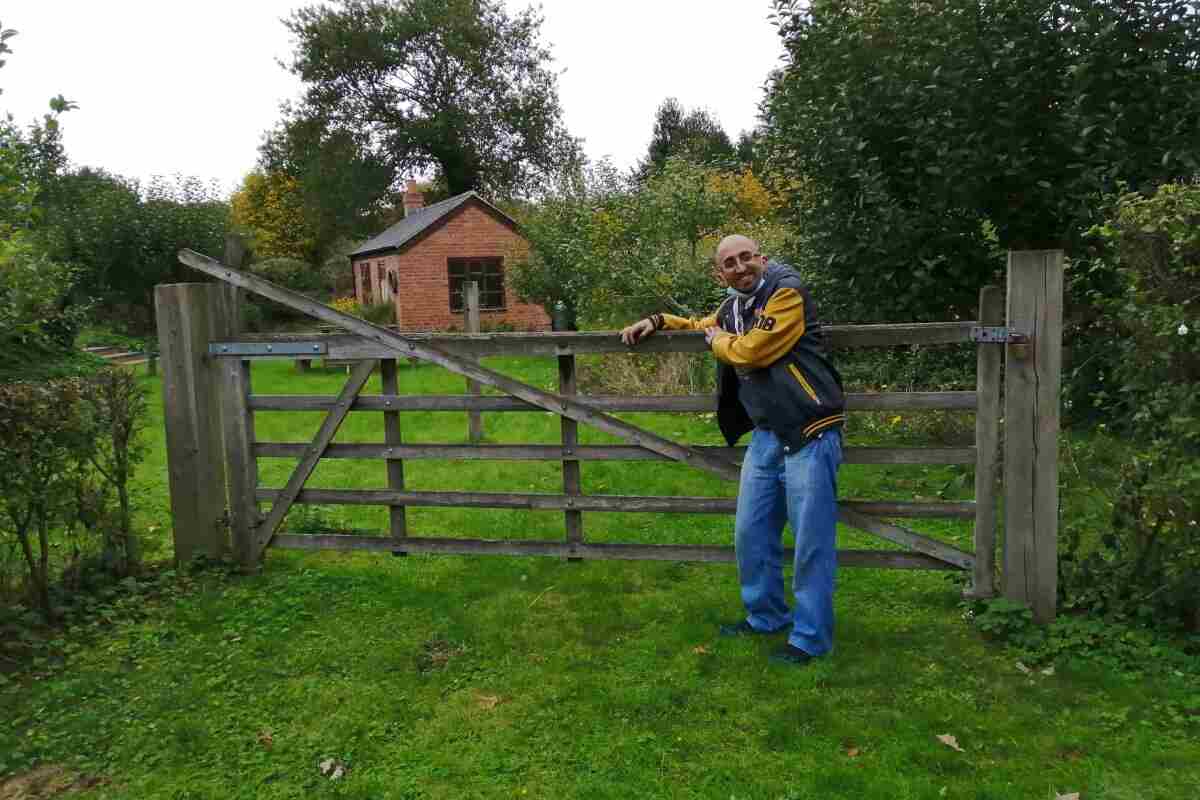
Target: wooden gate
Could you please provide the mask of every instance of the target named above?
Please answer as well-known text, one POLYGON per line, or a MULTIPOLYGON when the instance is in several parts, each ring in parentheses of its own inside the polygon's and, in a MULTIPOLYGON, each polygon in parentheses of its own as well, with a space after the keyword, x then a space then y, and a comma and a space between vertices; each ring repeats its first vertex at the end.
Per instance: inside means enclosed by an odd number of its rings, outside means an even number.
MULTIPOLYGON (((596 460, 674 460, 736 482, 743 448, 697 447, 669 440, 610 415, 620 411, 696 412, 714 410, 713 396, 651 397, 579 396, 575 384, 575 354, 629 352, 614 333, 494 334, 462 336, 394 333, 187 250, 179 260, 226 283, 157 287, 158 308, 178 557, 195 548, 213 550, 222 546, 203 519, 195 536, 180 535, 181 516, 206 504, 192 495, 209 493, 208 507, 225 506, 235 555, 247 568, 258 563, 267 544, 287 548, 561 556, 569 558, 733 561, 732 547, 678 544, 589 543, 584 535, 583 511, 608 511, 733 514, 735 501, 727 498, 584 495, 579 488, 581 463, 596 460), (414 410, 507 412, 548 410, 562 417, 560 445, 405 444, 400 437, 399 413, 414 410), (562 463, 563 494, 406 491, 404 461, 423 459, 551 460, 562 463), (404 510, 412 505, 559 510, 564 514, 565 536, 559 541, 497 540, 410 536, 404 510), (337 397, 254 396, 249 391, 250 364, 257 359, 323 358, 358 362, 337 397), (388 536, 280 534, 276 531, 293 503, 382 505, 390 509, 388 536), (343 328, 345 334, 237 336, 236 294, 230 286, 247 290, 343 328), (396 357, 419 357, 507 395, 403 396, 397 392, 396 357), (387 490, 304 489, 305 482, 322 457, 386 459, 387 490), (306 445, 254 441, 255 411, 327 411, 313 442, 306 445), (492 355, 548 356, 558 359, 559 392, 546 392, 481 366, 477 359, 492 355), (373 444, 331 444, 338 428, 351 410, 383 413, 385 442, 373 444), (257 485, 257 457, 292 457, 299 461, 281 490, 264 490, 257 485), (625 440, 621 445, 579 445, 576 429, 580 421, 625 440), (377 363, 381 370, 383 395, 360 394, 377 363), (198 489, 185 487, 184 473, 213 476, 198 489), (214 379, 206 406, 203 374, 214 379), (170 450, 184 451, 190 441, 198 446, 179 458, 170 450), (173 404, 187 407, 187 413, 170 413, 173 404), (259 503, 271 504, 265 516, 258 511, 259 503)), ((845 448, 845 464, 975 464, 975 502, 840 502, 840 521, 900 545, 907 550, 839 550, 840 566, 960 570, 969 572, 973 597, 994 594, 1001 355, 1007 345, 1011 362, 1029 360, 1030 335, 1004 329, 1003 292, 992 286, 981 291, 980 320, 947 323, 826 327, 832 348, 978 342, 976 391, 849 394, 847 410, 975 410, 976 445, 956 448, 845 448), (887 520, 908 517, 974 518, 973 554, 887 520)), ((638 353, 707 352, 702 333, 663 332, 637 346, 638 353)), ((1006 539, 1006 574, 1014 536, 1006 539)))

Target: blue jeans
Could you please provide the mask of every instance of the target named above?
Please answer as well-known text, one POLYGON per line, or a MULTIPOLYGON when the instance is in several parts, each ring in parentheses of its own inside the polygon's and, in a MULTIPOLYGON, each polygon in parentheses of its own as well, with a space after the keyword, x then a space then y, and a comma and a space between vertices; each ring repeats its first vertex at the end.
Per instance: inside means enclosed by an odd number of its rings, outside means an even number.
POLYGON ((735 523, 735 541, 741 597, 748 613, 747 622, 758 631, 775 631, 791 625, 789 643, 816 657, 831 650, 834 620, 832 599, 836 567, 837 471, 842 459, 841 432, 831 429, 798 451, 786 452, 784 443, 770 430, 755 428, 742 465, 735 523), (794 574, 792 584, 794 607, 790 612, 783 587, 781 538, 785 522, 790 522, 795 538, 794 574))

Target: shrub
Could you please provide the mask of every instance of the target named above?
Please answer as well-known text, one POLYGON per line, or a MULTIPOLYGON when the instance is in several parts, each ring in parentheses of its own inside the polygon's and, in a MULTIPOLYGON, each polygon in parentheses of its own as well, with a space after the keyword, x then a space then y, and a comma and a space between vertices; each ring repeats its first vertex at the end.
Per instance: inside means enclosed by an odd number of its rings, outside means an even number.
POLYGON ((300 292, 314 292, 324 289, 324 277, 321 270, 305 261, 299 259, 284 257, 268 258, 255 263, 250 268, 251 272, 272 282, 300 292))
POLYGON ((389 325, 395 323, 395 308, 393 304, 389 302, 384 302, 369 305, 362 309, 361 316, 369 322, 380 325, 389 325))
POLYGON ((51 615, 49 588, 53 569, 76 575, 90 551, 99 548, 98 561, 105 572, 116 576, 127 575, 137 560, 136 540, 131 529, 128 484, 142 451, 138 439, 147 405, 137 380, 125 370, 109 369, 86 378, 0 384, 0 537, 14 543, 24 564, 31 602, 49 619, 51 615), (115 509, 111 501, 114 490, 118 498, 115 509))
POLYGON ((1120 282, 1119 291, 1094 300, 1104 315, 1090 323, 1088 335, 1104 346, 1091 357, 1099 362, 1091 399, 1094 408, 1109 418, 1112 428, 1136 443, 1116 493, 1110 528, 1093 551, 1083 552, 1082 536, 1071 538, 1063 572, 1066 603, 1154 624, 1185 625, 1200 631, 1200 461, 1200 216, 1200 186, 1171 184, 1150 195, 1131 193, 1118 198, 1112 218, 1091 232, 1104 245, 1108 267, 1120 282))

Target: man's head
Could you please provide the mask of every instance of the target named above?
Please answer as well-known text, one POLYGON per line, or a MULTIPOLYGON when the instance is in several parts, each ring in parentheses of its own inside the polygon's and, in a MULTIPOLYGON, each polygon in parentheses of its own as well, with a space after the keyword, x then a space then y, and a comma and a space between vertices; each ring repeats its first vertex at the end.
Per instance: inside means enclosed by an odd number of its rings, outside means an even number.
POLYGON ((741 235, 731 235, 723 238, 718 245, 714 259, 717 273, 727 286, 741 292, 748 292, 754 289, 766 267, 766 259, 760 254, 758 244, 748 237, 741 235))

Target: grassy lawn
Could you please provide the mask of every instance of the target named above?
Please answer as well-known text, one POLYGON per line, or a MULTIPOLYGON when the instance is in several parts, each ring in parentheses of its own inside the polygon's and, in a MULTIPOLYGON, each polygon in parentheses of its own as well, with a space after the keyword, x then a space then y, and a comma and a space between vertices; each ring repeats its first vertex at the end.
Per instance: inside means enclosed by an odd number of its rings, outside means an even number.
MULTIPOLYGON (((1200 797, 1200 718, 1179 709, 1200 709, 1197 675, 1116 672, 1079 660, 1022 672, 1012 653, 986 643, 962 619, 958 584, 940 573, 846 569, 839 575, 837 645, 833 655, 803 669, 768 664, 766 654, 781 641, 717 640, 715 626, 740 617, 734 566, 643 562, 566 562, 553 559, 268 552, 263 574, 246 577, 206 571, 73 654, 65 665, 0 691, 0 776, 48 763, 105 779, 79 791, 81 797, 163 798, 292 797, 415 798, 1050 798, 1077 791, 1083 799, 1200 797), (320 763, 345 772, 335 781, 321 774, 320 763), (938 740, 953 735, 960 751, 938 740)), ((559 492, 558 464, 421 462, 406 463, 407 486, 414 489, 559 492)), ((410 508, 412 535, 551 539, 563 536, 561 513, 410 508)), ((716 515, 584 514, 585 535, 592 540, 729 544, 732 520, 716 515)), ((732 495, 733 487, 671 463, 584 463, 585 493, 732 495)), ((843 498, 963 497, 952 468, 845 466, 840 477, 843 498)), ((169 556, 169 520, 158 382, 150 378, 152 450, 141 471, 136 496, 152 556, 169 556)), ((334 394, 346 377, 338 372, 293 373, 289 363, 255 365, 254 390, 263 394, 334 394)), ((539 412, 484 415, 487 438, 498 443, 556 443, 559 419, 539 412)), ((310 486, 386 488, 383 463, 342 460, 322 463, 310 486)), ((412 413, 401 417, 406 441, 463 442, 465 413, 412 413)), ((386 530, 386 510, 346 506, 293 515, 293 529, 324 523, 345 528, 386 530)), ((715 423, 698 415, 638 415, 629 420, 694 443, 718 443, 715 423)), ((270 412, 256 418, 260 441, 306 441, 319 425, 319 414, 270 412)), ((430 366, 400 369, 403 392, 460 393, 462 380, 430 366)), ((554 381, 553 361, 494 360, 489 364, 549 389, 554 381)), ((382 414, 354 413, 337 441, 382 442, 382 414)), ((911 520, 912 526, 969 549, 969 525, 911 520)), ((277 458, 260 462, 263 485, 281 487, 293 464, 277 458)), ((843 529, 841 547, 883 547, 877 540, 843 529)), ((583 442, 610 440, 581 428, 583 442)), ((851 431, 848 444, 876 444, 851 431)))

